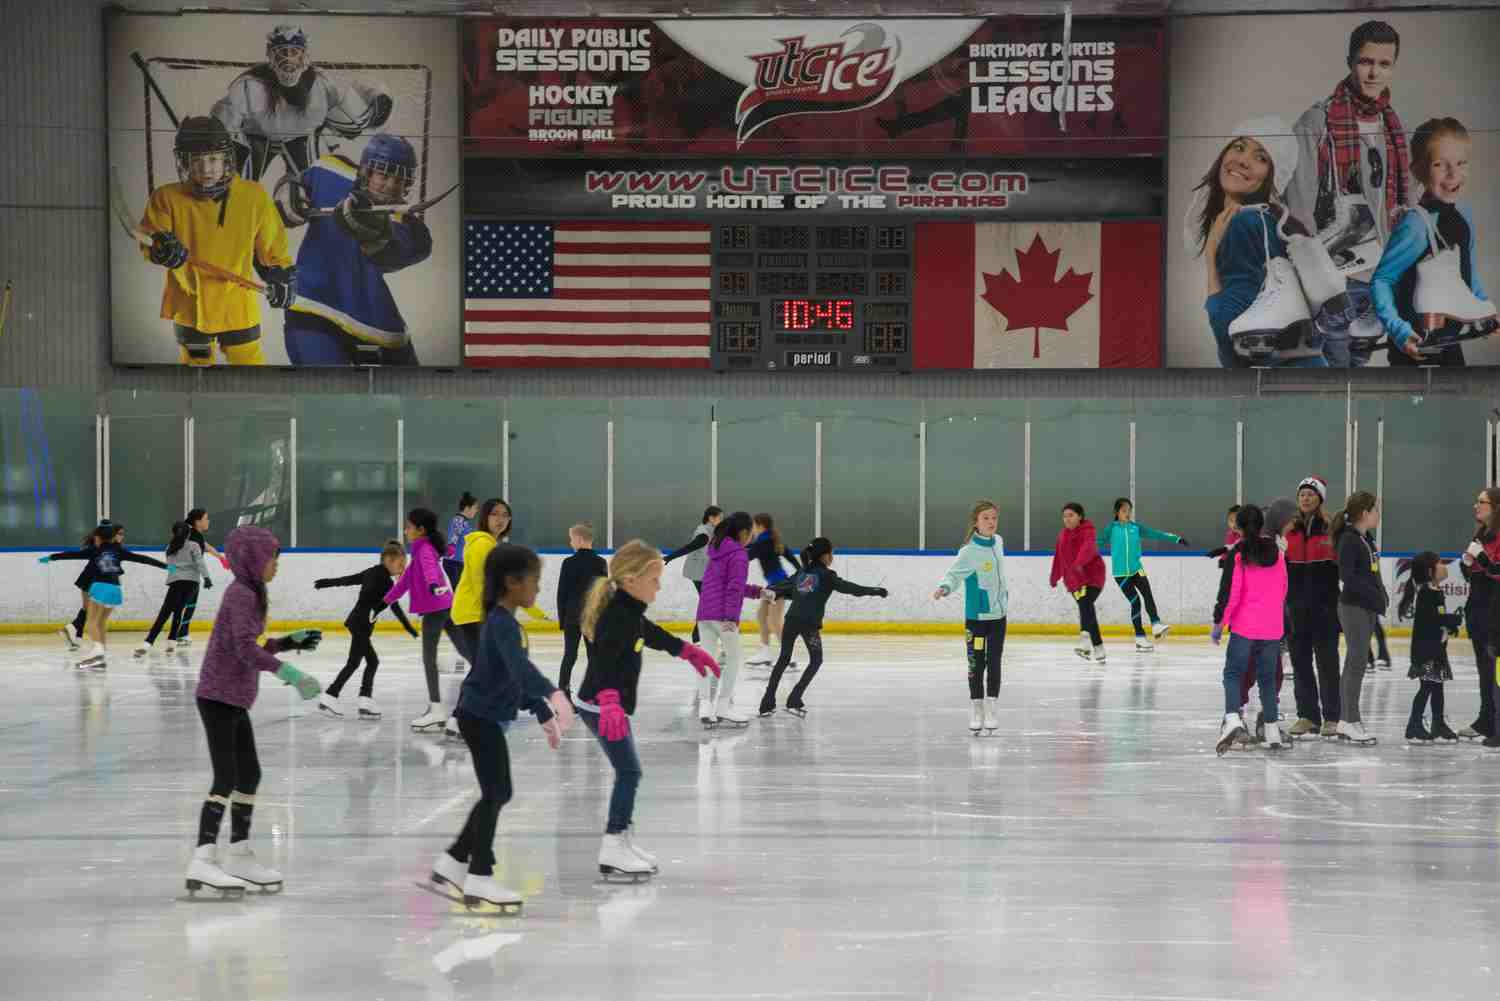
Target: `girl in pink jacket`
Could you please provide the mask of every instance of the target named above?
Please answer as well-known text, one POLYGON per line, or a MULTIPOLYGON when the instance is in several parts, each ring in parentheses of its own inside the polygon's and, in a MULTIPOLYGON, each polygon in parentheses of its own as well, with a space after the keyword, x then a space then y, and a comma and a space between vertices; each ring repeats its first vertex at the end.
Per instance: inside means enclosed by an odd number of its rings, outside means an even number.
POLYGON ((420 731, 441 729, 447 720, 447 714, 442 705, 438 679, 437 646, 450 616, 452 597, 450 582, 441 566, 440 556, 445 550, 445 542, 437 524, 437 515, 431 509, 417 508, 409 512, 404 528, 406 538, 410 546, 410 557, 406 569, 383 598, 387 605, 393 605, 404 595, 410 594, 408 605, 410 612, 421 616, 422 656, 430 703, 425 713, 410 723, 412 729, 420 731))
POLYGON ((1278 535, 1267 531, 1266 514, 1256 505, 1244 505, 1236 515, 1237 525, 1244 537, 1231 555, 1233 562, 1229 596, 1221 624, 1215 624, 1212 635, 1217 645, 1225 628, 1231 633, 1223 676, 1225 715, 1216 749, 1221 756, 1246 729, 1240 713, 1242 676, 1250 669, 1255 672, 1260 688, 1267 751, 1285 748, 1279 721, 1275 668, 1283 635, 1288 582, 1286 563, 1278 535))

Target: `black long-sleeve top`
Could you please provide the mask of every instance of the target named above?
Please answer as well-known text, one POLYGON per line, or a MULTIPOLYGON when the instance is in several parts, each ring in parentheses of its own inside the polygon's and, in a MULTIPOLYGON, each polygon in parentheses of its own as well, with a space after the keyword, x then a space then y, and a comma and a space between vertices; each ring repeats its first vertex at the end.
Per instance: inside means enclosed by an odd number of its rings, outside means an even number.
POLYGON ((664 556, 664 562, 669 563, 674 560, 685 556, 705 547, 712 537, 711 533, 700 532, 687 543, 664 556))
POLYGON ((601 690, 618 690, 621 706, 627 714, 634 713, 643 649, 649 647, 678 657, 685 644, 646 618, 646 605, 622 590, 617 590, 601 613, 594 632, 594 648, 578 698, 592 704, 601 690))
POLYGON ((1411 643, 1411 656, 1413 665, 1424 665, 1434 660, 1440 660, 1445 652, 1447 632, 1457 633, 1463 618, 1457 613, 1447 614, 1443 592, 1435 587, 1423 586, 1417 594, 1411 643))
POLYGON ((314 582, 315 589, 358 586, 360 590, 356 603, 344 621, 344 626, 353 633, 370 633, 379 614, 388 607, 410 635, 418 635, 399 604, 389 605, 383 600, 392 585, 393 578, 382 562, 377 564, 364 571, 343 577, 319 579, 314 582))
POLYGON ((767 532, 761 534, 746 547, 748 557, 758 562, 765 580, 769 583, 776 583, 786 578, 779 561, 784 559, 792 565, 794 571, 801 571, 803 567, 796 556, 784 548, 779 553, 773 536, 767 532))
POLYGON ((1379 572, 1378 555, 1374 547, 1361 532, 1350 528, 1341 533, 1337 542, 1337 560, 1341 586, 1340 603, 1365 609, 1379 615, 1386 613, 1388 598, 1379 572))
POLYGON ((772 585, 770 590, 783 597, 792 598, 792 603, 785 616, 786 623, 797 625, 805 629, 820 629, 823 623, 828 600, 835 592, 853 596, 878 596, 883 592, 881 588, 862 586, 843 579, 828 566, 808 566, 789 580, 772 585))
POLYGON ((102 582, 118 586, 123 572, 122 564, 130 562, 143 564, 166 570, 168 565, 158 559, 130 552, 121 543, 111 542, 97 548, 88 547, 75 551, 69 551, 52 554, 48 557, 49 561, 88 561, 88 566, 85 572, 91 582, 102 582))
POLYGON ((559 575, 557 594, 557 605, 559 621, 566 625, 575 625, 579 620, 586 595, 591 584, 596 578, 609 575, 606 561, 591 548, 577 550, 563 561, 559 575))

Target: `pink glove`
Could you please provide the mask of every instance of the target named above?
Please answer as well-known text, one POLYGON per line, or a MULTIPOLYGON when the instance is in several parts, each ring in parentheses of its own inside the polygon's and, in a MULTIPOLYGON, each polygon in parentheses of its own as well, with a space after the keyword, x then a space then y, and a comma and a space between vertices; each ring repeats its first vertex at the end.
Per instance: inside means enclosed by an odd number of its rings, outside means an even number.
POLYGON ((716 679, 721 675, 720 666, 708 652, 702 648, 690 643, 685 643, 678 656, 690 664, 700 676, 706 677, 710 670, 716 679))
POLYGON ((599 732, 607 741, 614 742, 625 739, 630 733, 629 720, 620 703, 618 690, 609 689, 597 693, 596 702, 600 710, 599 732))

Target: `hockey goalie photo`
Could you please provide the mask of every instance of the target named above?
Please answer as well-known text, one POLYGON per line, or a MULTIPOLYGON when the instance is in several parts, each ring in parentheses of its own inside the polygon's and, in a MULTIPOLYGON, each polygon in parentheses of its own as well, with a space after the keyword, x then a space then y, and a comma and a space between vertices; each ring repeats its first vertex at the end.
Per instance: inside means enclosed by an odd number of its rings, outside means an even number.
POLYGON ((110 180, 113 359, 120 364, 323 366, 453 366, 460 360, 457 285, 460 206, 454 25, 433 19, 277 17, 204 14, 167 17, 117 15, 110 20, 110 180))

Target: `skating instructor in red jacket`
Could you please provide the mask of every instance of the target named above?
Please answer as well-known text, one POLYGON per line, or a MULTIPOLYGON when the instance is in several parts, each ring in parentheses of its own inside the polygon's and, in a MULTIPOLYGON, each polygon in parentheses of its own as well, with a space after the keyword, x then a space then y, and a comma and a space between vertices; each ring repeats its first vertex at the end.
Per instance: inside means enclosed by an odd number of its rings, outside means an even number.
POLYGON ((1338 567, 1330 533, 1330 521, 1324 510, 1328 490, 1326 480, 1312 474, 1300 481, 1297 494, 1298 513, 1287 536, 1288 602, 1291 615, 1290 654, 1294 672, 1294 690, 1298 718, 1288 732, 1295 738, 1333 735, 1341 718, 1338 607, 1340 593, 1338 567))
POLYGON ((1084 508, 1076 502, 1068 502, 1062 509, 1063 527, 1057 538, 1048 584, 1054 587, 1062 581, 1077 603, 1080 617, 1080 642, 1075 651, 1081 658, 1102 664, 1106 658, 1094 603, 1102 591, 1105 580, 1105 567, 1097 548, 1094 525, 1086 518, 1084 508))

